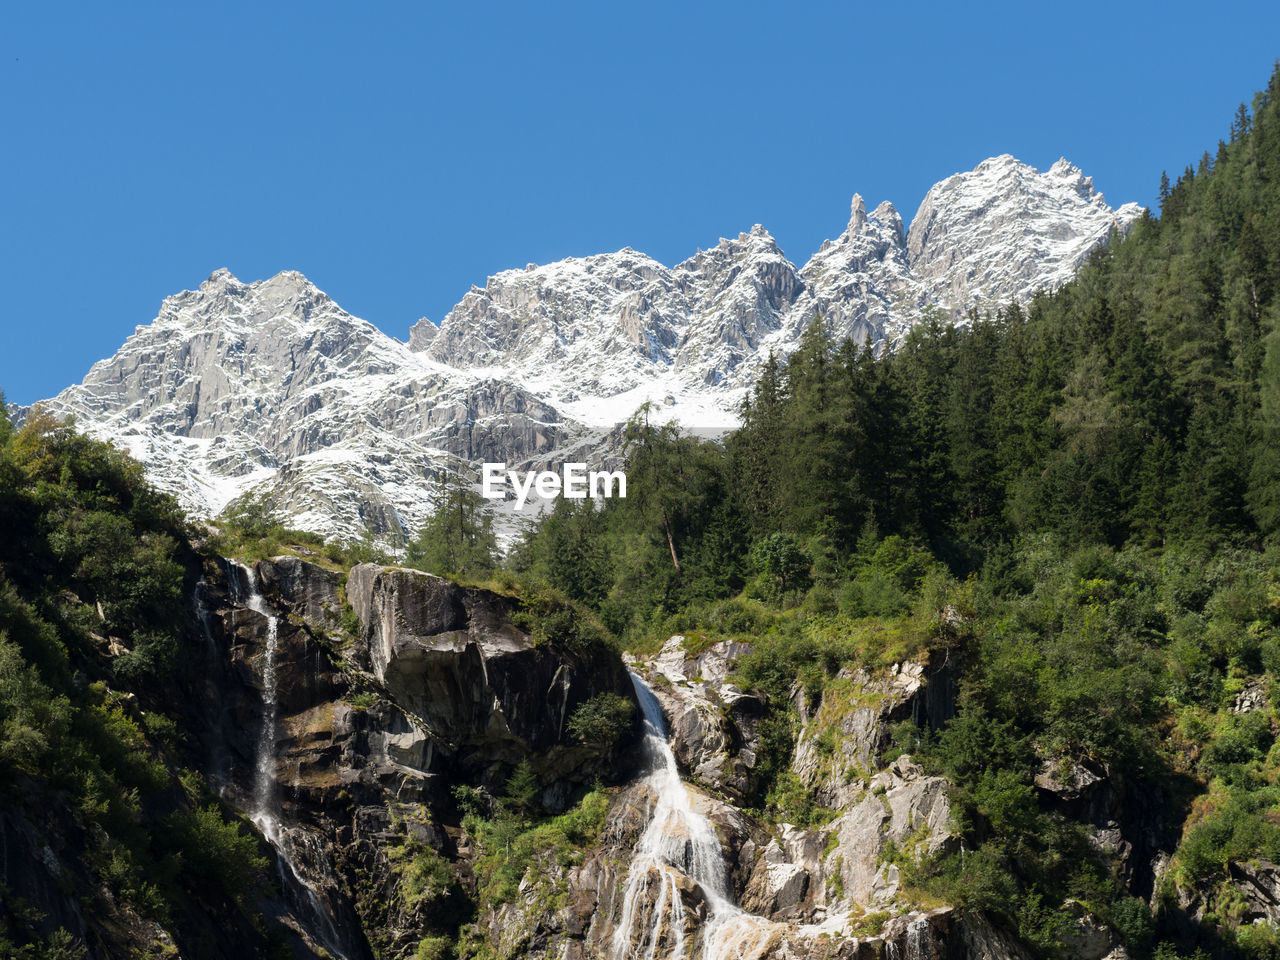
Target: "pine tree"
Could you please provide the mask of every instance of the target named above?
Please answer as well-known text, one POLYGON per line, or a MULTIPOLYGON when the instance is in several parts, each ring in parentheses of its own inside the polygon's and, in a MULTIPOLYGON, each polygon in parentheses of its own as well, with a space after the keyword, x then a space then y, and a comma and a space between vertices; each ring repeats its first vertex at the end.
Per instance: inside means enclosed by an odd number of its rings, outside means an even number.
POLYGON ((484 575, 492 571, 497 563, 497 543, 483 498, 468 486, 460 475, 444 469, 440 478, 440 495, 436 511, 408 547, 406 563, 410 567, 439 575, 472 576, 484 575))
POLYGON ((786 496, 779 505, 781 526, 791 530, 809 530, 821 518, 844 515, 841 490, 843 452, 840 447, 841 412, 836 403, 836 367, 833 361, 833 345, 824 319, 818 314, 808 325, 787 367, 786 378, 788 400, 785 433, 789 442, 784 448, 784 460, 789 479, 785 487, 786 496))
MULTIPOLYGON (((782 473, 782 418, 786 395, 779 362, 772 350, 752 392, 744 403, 741 427, 730 441, 738 482, 736 486, 736 500, 745 515, 767 523, 777 502, 778 482, 782 473)), ((756 534, 766 531, 756 528, 756 534)))
POLYGON ((1245 103, 1241 102, 1239 106, 1231 127, 1231 139, 1233 143, 1243 139, 1250 132, 1250 115, 1245 103))
POLYGON ((1259 403, 1256 418, 1254 453, 1247 496, 1249 511, 1264 535, 1274 536, 1280 532, 1280 311, 1272 310, 1271 329, 1265 340, 1265 353, 1259 380, 1259 403))

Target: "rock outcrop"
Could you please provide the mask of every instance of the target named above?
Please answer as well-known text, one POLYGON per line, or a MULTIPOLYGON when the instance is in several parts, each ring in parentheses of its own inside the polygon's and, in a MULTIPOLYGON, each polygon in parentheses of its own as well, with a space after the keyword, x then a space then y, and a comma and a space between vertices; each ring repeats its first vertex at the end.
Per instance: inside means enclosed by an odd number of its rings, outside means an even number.
POLYGON ((893 727, 903 724, 936 728, 954 714, 955 666, 949 662, 933 668, 924 663, 907 661, 878 673, 843 670, 825 684, 820 701, 812 709, 800 691, 795 692, 795 709, 803 724, 791 766, 802 783, 814 792, 817 802, 833 809, 842 809, 862 795, 873 772, 878 769, 881 756, 891 745, 893 727))
POLYGON ((190 706, 204 732, 209 777, 231 801, 250 813, 260 808, 262 742, 269 744, 268 771, 280 812, 264 825, 295 903, 289 923, 308 934, 311 945, 356 960, 376 952, 389 956, 409 955, 426 930, 455 928, 466 908, 461 873, 449 863, 465 863, 466 837, 457 829, 452 788, 464 784, 482 796, 497 796, 518 764, 528 761, 546 809, 554 811, 573 801, 596 779, 623 776, 628 769, 625 747, 580 743, 565 727, 577 706, 602 692, 634 696, 618 655, 596 643, 536 642, 522 626, 519 601, 403 568, 360 565, 344 576, 297 557, 279 557, 247 567, 232 562, 206 574, 195 609, 207 666, 205 699, 190 706), (456 877, 439 889, 412 879, 417 863, 446 864, 438 875, 456 877), (266 712, 267 670, 272 670, 273 714, 266 712), (358 632, 345 632, 352 615, 358 632))
POLYGON ((573 742, 566 727, 575 709, 591 698, 608 692, 631 698, 631 687, 618 656, 599 644, 538 644, 513 622, 519 606, 515 600, 485 591, 463 589, 444 579, 408 569, 363 564, 352 568, 345 590, 362 630, 351 658, 370 669, 394 702, 423 724, 433 743, 451 754, 464 773, 494 786, 525 757, 538 755, 540 768, 553 780, 581 783, 606 773, 596 762, 599 753, 573 742))
POLYGON ((728 642, 719 642, 694 655, 685 653, 686 637, 678 635, 670 638, 656 658, 640 667, 647 676, 668 717, 673 749, 679 765, 697 781, 743 803, 753 794, 759 730, 765 704, 758 697, 744 693, 726 679, 732 660, 747 648, 728 642))
MULTIPOLYGON (((724 642, 706 644, 675 635, 652 659, 632 661, 666 715, 670 753, 696 786, 687 786, 690 814, 713 825, 725 868, 723 894, 701 885, 699 860, 690 862, 689 871, 653 876, 638 884, 630 876, 640 835, 662 799, 648 792, 652 777, 633 785, 614 797, 600 841, 581 864, 566 868, 544 863, 528 873, 519 900, 487 915, 484 928, 499 957, 610 957, 660 944, 674 956, 681 941, 706 960, 732 955, 759 960, 806 957, 1020 957, 1015 948, 1004 953, 1000 934, 978 923, 971 930, 948 910, 921 911, 901 896, 900 864, 948 850, 954 843, 946 781, 926 774, 904 754, 887 765, 880 760, 895 721, 929 723, 929 712, 953 710, 954 677, 950 667, 907 662, 882 673, 850 675, 831 683, 805 729, 815 731, 836 712, 853 717, 837 747, 849 767, 865 771, 846 791, 830 784, 845 781, 797 751, 792 769, 814 792, 826 786, 833 807, 826 821, 811 826, 761 823, 738 807, 750 793, 761 722, 769 705, 738 690, 728 678, 747 645, 724 642), (624 889, 630 898, 643 891, 640 905, 621 902, 624 889), (738 907, 726 907, 720 897, 728 896, 738 907), (568 904, 548 911, 547 902, 568 904)), ((680 833, 683 821, 673 820, 666 827, 680 833)))

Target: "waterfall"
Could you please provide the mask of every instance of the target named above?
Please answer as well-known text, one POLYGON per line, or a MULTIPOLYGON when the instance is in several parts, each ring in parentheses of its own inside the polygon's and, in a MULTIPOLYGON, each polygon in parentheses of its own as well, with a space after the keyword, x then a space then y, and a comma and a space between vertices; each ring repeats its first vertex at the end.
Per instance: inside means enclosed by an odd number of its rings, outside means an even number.
POLYGON ((328 879, 333 880, 325 851, 318 849, 307 831, 291 829, 281 821, 277 792, 275 744, 278 713, 276 663, 280 619, 270 608, 258 587, 256 574, 253 566, 232 562, 244 579, 244 584, 228 569, 232 598, 267 620, 266 640, 262 666, 263 690, 263 721, 257 744, 251 819, 275 851, 282 885, 297 909, 310 914, 313 922, 309 931, 321 947, 339 960, 346 960, 348 954, 338 946, 344 943, 335 926, 332 913, 314 886, 298 868, 296 854, 300 852, 328 879))
POLYGON ((630 676, 645 719, 643 747, 649 770, 645 781, 655 799, 650 818, 636 848, 622 893, 622 911, 614 930, 611 951, 614 959, 677 960, 690 957, 699 933, 686 934, 686 924, 690 921, 680 892, 693 884, 702 890, 708 909, 700 931, 702 960, 754 960, 769 945, 772 923, 743 911, 733 900, 722 850, 713 824, 694 809, 670 748, 660 703, 646 684, 633 672, 630 676))
POLYGON ((272 832, 278 829, 275 771, 275 739, 277 719, 277 683, 275 665, 277 651, 279 618, 270 608, 258 587, 255 568, 236 562, 236 566, 244 578, 243 588, 236 577, 231 577, 233 599, 267 620, 266 640, 262 668, 263 692, 263 723, 259 733, 255 762, 253 805, 249 815, 270 841, 272 832))
POLYGON ((196 584, 193 595, 193 603, 194 611, 202 627, 202 632, 211 654, 216 654, 217 648, 212 622, 213 613, 208 602, 207 595, 210 588, 209 582, 202 576, 196 584))
POLYGON ((930 948, 930 927, 927 917, 918 917, 911 920, 903 932, 905 955, 893 938, 885 939, 885 952, 887 960, 926 960, 934 954, 930 948))

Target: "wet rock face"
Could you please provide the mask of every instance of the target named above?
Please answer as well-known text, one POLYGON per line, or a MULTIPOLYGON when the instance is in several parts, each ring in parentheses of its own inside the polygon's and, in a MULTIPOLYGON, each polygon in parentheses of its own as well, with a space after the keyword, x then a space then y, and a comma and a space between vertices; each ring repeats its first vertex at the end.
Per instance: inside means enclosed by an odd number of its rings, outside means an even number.
MULTIPOLYGON (((794 705, 803 723, 791 768, 805 785, 815 791, 817 803, 837 810, 856 802, 889 742, 892 725, 910 720, 919 726, 937 729, 955 714, 957 662, 946 661, 935 665, 908 661, 873 675, 864 670, 841 673, 831 682, 818 705, 807 705, 799 692, 794 705)), ((666 714, 672 746, 681 769, 695 780, 741 804, 751 798, 755 789, 760 724, 767 705, 758 697, 739 690, 727 679, 737 658, 751 648, 746 644, 723 641, 691 654, 686 649, 686 637, 671 636, 657 657, 641 666, 666 714)))
POLYGON ((326 629, 337 628, 341 619, 341 605, 338 592, 341 576, 335 572, 293 556, 283 556, 259 563, 262 585, 267 592, 273 592, 296 613, 311 624, 326 629))
MULTIPOLYGON (((565 808, 596 775, 625 776, 642 751, 609 751, 575 742, 565 727, 577 706, 603 691, 633 696, 627 673, 611 650, 556 641, 536 643, 524 628, 517 600, 405 569, 367 564, 354 568, 346 580, 303 559, 279 557, 247 569, 227 564, 196 611, 206 628, 208 655, 222 663, 213 698, 224 717, 227 797, 244 808, 254 797, 255 752, 261 747, 266 640, 273 635, 277 717, 272 754, 280 817, 276 840, 335 927, 368 939, 348 956, 411 957, 426 930, 456 929, 477 845, 459 824, 450 787, 463 782, 499 794, 515 763, 530 761, 548 810, 565 808), (406 849, 442 859, 458 880, 452 892, 424 899, 407 888, 406 849), (340 603, 344 592, 355 614, 356 636, 344 631, 340 603), (261 590, 251 607, 242 602, 253 583, 261 590)), ((834 684, 801 720, 813 724, 823 710, 867 710, 840 747, 851 763, 864 757, 869 772, 848 789, 829 823, 810 827, 763 823, 735 805, 735 791, 750 789, 764 704, 727 681, 743 645, 717 644, 692 654, 674 637, 656 660, 643 666, 658 685, 679 763, 710 789, 687 785, 689 808, 712 830, 725 864, 721 879, 674 878, 658 868, 648 884, 630 883, 629 871, 662 793, 645 777, 614 793, 598 841, 574 850, 540 852, 508 902, 485 906, 475 918, 479 938, 502 960, 601 960, 626 955, 639 936, 658 958, 781 960, 937 960, 966 957, 1012 960, 1019 956, 993 931, 963 924, 947 910, 913 912, 899 895, 898 868, 886 860, 891 841, 901 855, 922 856, 951 844, 945 786, 903 757, 881 770, 888 724, 918 716, 932 673, 917 663, 863 678, 874 702, 849 699, 854 686, 834 684), (723 926, 725 896, 747 910, 723 926), (897 915, 863 929, 858 920, 878 911, 897 915)), ((830 767, 813 765, 817 786, 837 780, 830 767)))
POLYGON ((475 852, 457 826, 451 787, 462 783, 498 794, 516 764, 530 760, 548 810, 564 809, 595 778, 624 776, 629 769, 625 744, 612 748, 580 743, 567 731, 567 720, 582 702, 604 691, 634 696, 626 671, 614 651, 589 644, 536 643, 514 623, 518 601, 408 570, 370 565, 355 568, 345 584, 360 632, 353 637, 343 627, 341 577, 297 557, 277 557, 248 567, 229 561, 208 570, 192 608, 192 630, 208 663, 196 670, 206 689, 193 711, 201 714, 212 779, 230 802, 249 812, 255 809, 261 743, 271 742, 270 766, 279 821, 272 829, 282 868, 312 890, 301 907, 328 916, 327 926, 369 940, 344 951, 350 959, 411 956, 426 930, 455 928, 467 908, 461 885, 429 897, 406 889, 408 849, 461 865, 475 852), (275 697, 269 712, 266 701, 268 663, 275 697), (263 727, 274 716, 270 735, 263 727))
POLYGON ((750 647, 722 641, 692 656, 685 651, 685 637, 678 635, 669 638, 658 657, 644 667, 667 717, 671 742, 678 764, 696 780, 738 802, 744 802, 755 788, 754 772, 759 746, 759 725, 765 706, 760 698, 744 693, 726 680, 734 660, 750 647))

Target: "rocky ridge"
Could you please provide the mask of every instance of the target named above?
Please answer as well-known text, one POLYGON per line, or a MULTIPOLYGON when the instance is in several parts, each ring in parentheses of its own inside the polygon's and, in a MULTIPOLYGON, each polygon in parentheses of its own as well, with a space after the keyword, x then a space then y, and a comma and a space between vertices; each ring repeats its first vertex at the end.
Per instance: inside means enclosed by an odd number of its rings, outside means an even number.
MULTIPOLYGON (((81 429, 124 447, 145 465, 153 482, 197 516, 214 517, 234 500, 262 499, 291 526, 350 541, 369 535, 395 551, 433 511, 443 471, 467 471, 486 459, 526 470, 568 460, 610 463, 618 456, 616 427, 646 401, 687 429, 717 433, 733 427, 739 403, 768 355, 788 356, 814 315, 826 317, 834 333, 881 350, 889 348, 929 308, 957 316, 976 304, 994 306, 1064 282, 1114 228, 1123 232, 1141 211, 1132 203, 1113 211, 1084 175, 1063 159, 1042 174, 1006 154, 939 183, 928 192, 908 231, 891 203, 872 210, 855 194, 846 228, 798 269, 760 225, 669 268, 632 249, 500 272, 466 294, 437 328, 424 318, 403 344, 347 312, 297 272, 247 284, 219 269, 199 287, 165 299, 155 320, 136 329, 119 351, 43 406, 57 416, 74 415, 81 429)), ((516 519, 510 503, 496 507, 500 530, 511 536, 516 519)))

